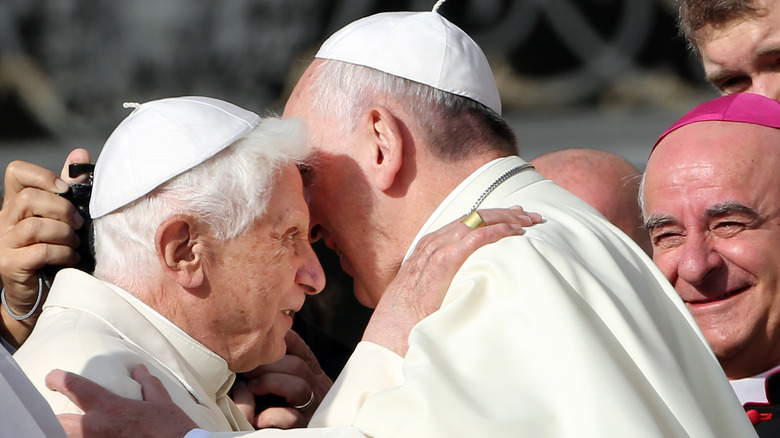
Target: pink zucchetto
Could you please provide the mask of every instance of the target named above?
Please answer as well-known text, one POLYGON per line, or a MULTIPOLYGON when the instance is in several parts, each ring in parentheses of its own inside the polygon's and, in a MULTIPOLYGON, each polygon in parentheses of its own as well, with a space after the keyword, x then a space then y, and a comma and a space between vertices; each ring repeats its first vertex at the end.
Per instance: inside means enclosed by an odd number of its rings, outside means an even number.
POLYGON ((780 102, 764 96, 750 93, 735 93, 708 101, 696 107, 677 121, 662 134, 656 142, 652 150, 670 133, 681 127, 693 123, 705 121, 717 121, 745 123, 780 129, 780 102))

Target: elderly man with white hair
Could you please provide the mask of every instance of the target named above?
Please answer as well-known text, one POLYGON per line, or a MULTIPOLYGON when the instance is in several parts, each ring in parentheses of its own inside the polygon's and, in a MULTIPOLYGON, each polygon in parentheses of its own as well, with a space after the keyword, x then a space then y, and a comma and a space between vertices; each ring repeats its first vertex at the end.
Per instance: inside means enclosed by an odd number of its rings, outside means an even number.
POLYGON ((219 100, 199 97, 162 99, 137 106, 108 139, 95 168, 95 183, 90 208, 94 223, 96 263, 95 277, 74 269, 62 270, 56 277, 43 312, 31 337, 14 356, 57 413, 81 411, 66 398, 45 388, 44 377, 54 367, 80 373, 125 396, 141 398, 140 386, 130 378, 130 369, 139 362, 160 378, 176 403, 198 424, 213 430, 252 430, 251 426, 227 396, 235 374, 281 358, 286 350, 284 338, 307 294, 319 292, 324 287, 325 276, 308 241, 308 213, 296 164, 306 153, 300 122, 262 119, 255 114, 219 100))

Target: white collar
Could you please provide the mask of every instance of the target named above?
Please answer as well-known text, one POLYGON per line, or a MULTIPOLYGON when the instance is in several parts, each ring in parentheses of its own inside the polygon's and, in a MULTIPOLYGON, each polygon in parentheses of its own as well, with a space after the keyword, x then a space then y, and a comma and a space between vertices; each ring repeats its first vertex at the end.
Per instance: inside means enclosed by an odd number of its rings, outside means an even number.
POLYGON ((768 376, 780 370, 780 366, 779 366, 758 375, 734 380, 729 380, 741 404, 744 404, 749 402, 756 403, 768 403, 768 398, 766 392, 766 387, 765 383, 768 376))

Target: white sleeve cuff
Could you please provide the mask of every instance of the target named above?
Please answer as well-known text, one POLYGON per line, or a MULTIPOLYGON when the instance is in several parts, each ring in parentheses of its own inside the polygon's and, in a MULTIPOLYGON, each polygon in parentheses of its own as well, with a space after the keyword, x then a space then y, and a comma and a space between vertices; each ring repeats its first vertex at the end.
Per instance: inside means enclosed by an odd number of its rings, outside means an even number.
POLYGON ((403 358, 386 348, 374 343, 364 341, 359 343, 327 395, 309 423, 309 427, 323 427, 346 426, 351 425, 365 400, 373 394, 379 391, 400 385, 404 381, 402 371, 403 358))

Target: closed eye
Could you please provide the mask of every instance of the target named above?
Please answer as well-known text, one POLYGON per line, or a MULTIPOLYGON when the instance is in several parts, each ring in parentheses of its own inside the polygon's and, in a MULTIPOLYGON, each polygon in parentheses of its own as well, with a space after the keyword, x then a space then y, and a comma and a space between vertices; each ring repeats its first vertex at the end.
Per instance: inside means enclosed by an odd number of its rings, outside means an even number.
POLYGON ((746 90, 750 87, 751 83, 751 78, 745 74, 741 76, 736 76, 724 79, 714 84, 719 91, 724 95, 742 92, 746 90))
POLYGON ((680 233, 668 232, 661 233, 653 233, 651 236, 651 241, 654 247, 657 247, 661 249, 667 249, 675 247, 681 245, 685 238, 685 235, 680 233))

